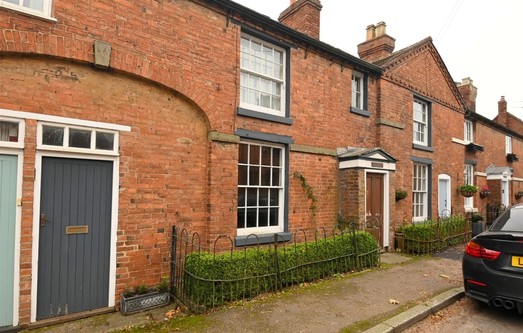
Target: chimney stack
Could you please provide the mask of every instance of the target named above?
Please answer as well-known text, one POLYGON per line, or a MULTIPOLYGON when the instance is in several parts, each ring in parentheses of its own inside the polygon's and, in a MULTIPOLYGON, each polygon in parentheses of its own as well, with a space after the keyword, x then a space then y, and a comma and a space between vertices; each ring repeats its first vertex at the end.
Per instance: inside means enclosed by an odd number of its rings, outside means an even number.
POLYGON ((370 62, 374 62, 390 56, 394 50, 395 46, 395 39, 391 37, 386 34, 386 26, 385 22, 380 22, 375 25, 369 25, 367 28, 366 41, 358 45, 358 53, 361 59, 370 62))
POLYGON ((501 98, 499 102, 498 103, 498 115, 502 114, 506 114, 507 112, 507 103, 505 99, 505 96, 501 96, 501 98))
POLYGON ((466 104, 468 109, 473 112, 476 112, 476 108, 477 88, 473 85, 473 81, 469 78, 464 78, 461 83, 457 83, 457 87, 464 100, 466 104))
POLYGON ((322 7, 320 0, 290 0, 290 6, 279 15, 279 22, 297 31, 319 40, 320 34, 320 14, 322 7))

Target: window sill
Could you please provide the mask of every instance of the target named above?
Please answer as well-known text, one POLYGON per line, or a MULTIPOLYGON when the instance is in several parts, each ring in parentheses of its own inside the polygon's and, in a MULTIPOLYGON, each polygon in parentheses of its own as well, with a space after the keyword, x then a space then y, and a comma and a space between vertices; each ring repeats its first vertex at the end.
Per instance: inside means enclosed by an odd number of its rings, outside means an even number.
POLYGON ((433 147, 418 145, 420 144, 414 144, 414 142, 412 146, 414 149, 421 150, 430 152, 434 152, 434 148, 433 147))
POLYGON ((371 115, 371 113, 369 111, 361 109, 354 107, 350 107, 350 112, 352 113, 366 117, 370 117, 371 115))
POLYGON ((249 110, 244 108, 238 107, 237 110, 237 114, 243 116, 260 119, 283 124, 291 125, 293 124, 293 120, 291 118, 272 115, 261 112, 249 110))
POLYGON ((236 236, 234 241, 236 247, 265 244, 274 243, 275 235, 277 235, 277 242, 286 242, 291 240, 293 234, 286 232, 281 232, 274 234, 264 234, 256 235, 252 234, 247 236, 236 236))
POLYGON ((38 12, 24 9, 24 8, 19 6, 8 4, 10 3, 2 3, 2 1, 0 1, 0 8, 3 8, 20 14, 23 15, 40 19, 51 22, 57 22, 57 19, 53 17, 47 16, 43 13, 38 12))

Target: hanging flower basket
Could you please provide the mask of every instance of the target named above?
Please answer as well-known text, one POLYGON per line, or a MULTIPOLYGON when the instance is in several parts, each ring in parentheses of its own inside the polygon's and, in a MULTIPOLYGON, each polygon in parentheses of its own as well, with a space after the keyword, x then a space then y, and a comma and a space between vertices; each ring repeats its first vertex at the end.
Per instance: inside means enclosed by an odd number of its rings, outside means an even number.
POLYGON ((407 197, 408 193, 406 190, 401 189, 397 189, 395 192, 395 200, 398 201, 403 199, 407 197))
POLYGON ((483 199, 489 196, 491 192, 490 191, 488 186, 486 185, 484 185, 481 190, 480 193, 480 198, 483 199))
POLYGON ((465 197, 472 197, 477 191, 478 190, 476 186, 474 185, 463 185, 459 187, 460 194, 465 197))

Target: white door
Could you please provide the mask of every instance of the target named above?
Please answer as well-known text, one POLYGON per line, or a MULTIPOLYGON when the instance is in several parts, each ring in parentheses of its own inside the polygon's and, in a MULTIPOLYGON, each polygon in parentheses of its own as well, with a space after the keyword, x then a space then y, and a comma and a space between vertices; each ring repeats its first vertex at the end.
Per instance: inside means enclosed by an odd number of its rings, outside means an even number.
POLYGON ((451 213, 450 184, 450 178, 446 175, 440 175, 438 178, 438 213, 439 217, 449 217, 451 213))
POLYGON ((510 205, 510 201, 509 192, 510 194, 509 188, 509 184, 508 180, 502 180, 501 186, 502 192, 502 196, 501 201, 504 206, 507 207, 510 205))

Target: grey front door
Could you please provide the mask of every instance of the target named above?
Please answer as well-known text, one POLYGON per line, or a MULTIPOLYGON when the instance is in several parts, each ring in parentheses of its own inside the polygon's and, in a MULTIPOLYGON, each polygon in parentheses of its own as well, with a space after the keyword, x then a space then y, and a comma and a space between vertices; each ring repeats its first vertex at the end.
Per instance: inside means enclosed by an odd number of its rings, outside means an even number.
POLYGON ((42 161, 41 184, 41 195, 37 302, 37 320, 100 308, 108 306, 110 251, 110 245, 113 162, 62 158, 44 157, 42 161))
POLYGON ((13 322, 14 287, 15 253, 15 237, 16 215, 16 197, 17 175, 17 156, 5 155, 0 155, 0 268, 1 272, 0 277, 0 327, 8 326, 12 326, 13 322))

